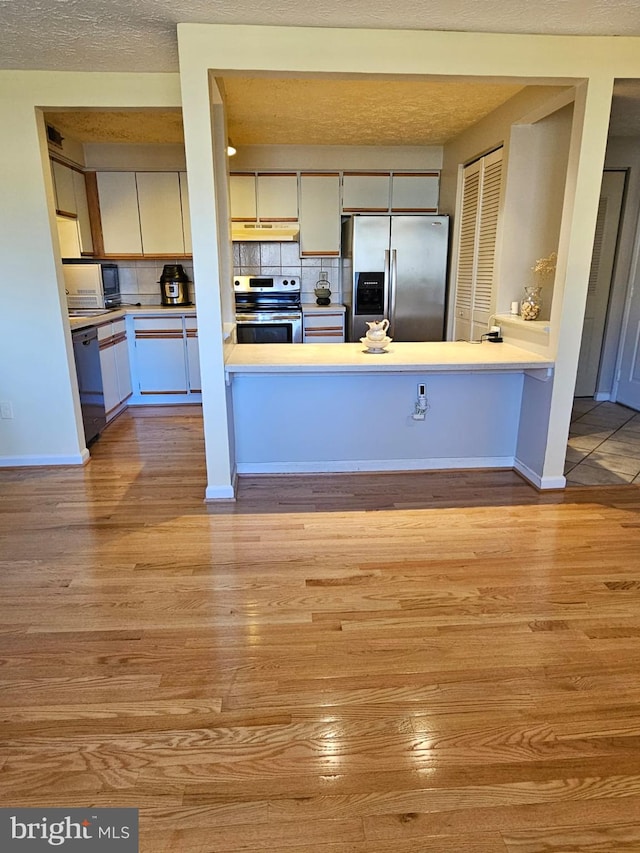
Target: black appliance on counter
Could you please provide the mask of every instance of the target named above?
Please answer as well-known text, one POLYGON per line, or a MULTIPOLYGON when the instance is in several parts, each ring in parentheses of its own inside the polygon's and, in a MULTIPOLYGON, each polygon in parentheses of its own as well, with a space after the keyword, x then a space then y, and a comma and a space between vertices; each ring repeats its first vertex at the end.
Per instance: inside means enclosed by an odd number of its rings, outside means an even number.
POLYGON ((175 265, 165 265, 159 281, 161 288, 161 299, 162 305, 168 306, 191 305, 188 288, 189 279, 181 265, 177 264, 175 265))
POLYGON ((234 288, 236 312, 236 331, 238 343, 302 343, 302 315, 299 277, 286 276, 235 276, 234 281, 234 288))

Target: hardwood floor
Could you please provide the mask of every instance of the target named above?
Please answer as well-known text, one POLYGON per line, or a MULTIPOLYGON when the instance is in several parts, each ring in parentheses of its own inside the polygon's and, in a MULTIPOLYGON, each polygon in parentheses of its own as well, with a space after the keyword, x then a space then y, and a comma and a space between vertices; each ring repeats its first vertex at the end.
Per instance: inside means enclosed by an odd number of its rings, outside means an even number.
POLYGON ((242 478, 237 503, 206 506, 201 420, 197 408, 177 414, 130 410, 104 431, 86 468, 0 470, 0 801, 3 806, 138 806, 142 852, 194 853, 268 850, 277 853, 546 853, 550 851, 640 851, 640 487, 612 487, 539 494, 511 471, 242 478))

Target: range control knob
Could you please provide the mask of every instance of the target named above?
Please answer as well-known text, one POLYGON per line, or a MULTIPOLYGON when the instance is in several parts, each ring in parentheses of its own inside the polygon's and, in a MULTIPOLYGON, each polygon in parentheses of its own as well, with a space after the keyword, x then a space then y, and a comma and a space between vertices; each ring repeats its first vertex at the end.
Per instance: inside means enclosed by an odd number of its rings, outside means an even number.
POLYGON ((291 285, 294 286, 295 286, 296 283, 294 279, 291 280, 291 285))
POLYGON ((286 286, 289 284, 288 280, 284 279, 283 281, 283 285, 286 286))
POLYGON ((234 282, 234 284, 236 287, 240 286, 240 284, 239 280, 236 279, 234 282))

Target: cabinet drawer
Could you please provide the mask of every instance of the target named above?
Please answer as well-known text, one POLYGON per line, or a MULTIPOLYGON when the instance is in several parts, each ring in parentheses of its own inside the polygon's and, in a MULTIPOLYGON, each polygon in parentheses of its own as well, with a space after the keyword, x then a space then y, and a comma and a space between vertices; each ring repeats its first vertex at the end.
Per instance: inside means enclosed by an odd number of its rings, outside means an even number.
POLYGON ((322 330, 333 331, 338 330, 342 333, 344 330, 344 312, 331 312, 327 311, 320 314, 309 314, 305 313, 303 316, 303 325, 305 332, 308 330, 314 330, 318 331, 322 330))
POLYGON ((308 331, 305 331, 303 337, 303 343, 344 343, 344 332, 340 330, 329 330, 325 331, 321 330, 312 330, 308 331))
MULTIPOLYGON (((111 321, 99 324, 96 324, 96 326, 98 341, 100 342, 108 340, 113 336, 113 323, 111 321)), ((124 333, 124 328, 122 330, 124 333)))
POLYGON ((174 336, 183 337, 183 322, 182 317, 168 317, 164 318, 134 318, 134 328, 136 337, 144 337, 157 336, 174 336))
POLYGON ((326 310, 321 312, 303 313, 303 343, 343 343, 345 338, 345 312, 326 310))

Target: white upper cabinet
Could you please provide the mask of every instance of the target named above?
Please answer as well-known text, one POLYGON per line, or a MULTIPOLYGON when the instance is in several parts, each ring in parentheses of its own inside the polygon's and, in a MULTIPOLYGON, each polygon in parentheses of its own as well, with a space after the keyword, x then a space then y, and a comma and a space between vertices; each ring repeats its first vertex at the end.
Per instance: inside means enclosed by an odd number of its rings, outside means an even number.
POLYGON ((259 220, 270 221, 298 221, 298 179, 297 174, 257 174, 257 212, 259 220))
POLYGON ((51 164, 55 195, 56 212, 66 217, 73 216, 77 217, 77 225, 79 240, 79 250, 72 254, 62 256, 69 257, 79 257, 81 253, 93 253, 93 246, 86 187, 84 173, 52 159, 51 164))
POLYGON ((97 172, 97 180, 104 249, 105 254, 125 254, 129 255, 142 254, 142 243, 136 181, 136 174, 132 172, 97 172))
POLYGON ((336 174, 301 174, 300 179, 300 256, 340 256, 340 175, 336 174))
POLYGON ((74 178, 74 170, 54 160, 51 160, 56 200, 56 208, 57 212, 68 215, 77 213, 74 178))
POLYGON ((391 212, 398 213, 420 212, 437 213, 439 198, 439 173, 394 173, 392 177, 391 190, 391 212))
POLYGON ((77 218, 60 215, 56 216, 60 250, 60 254, 62 258, 79 258, 81 255, 81 248, 77 218))
POLYGON ((183 231, 181 195, 178 172, 137 172, 136 179, 143 254, 185 254, 183 231))
POLYGON ((343 189, 342 208, 344 213, 365 211, 378 212, 388 212, 390 202, 390 183, 391 177, 389 173, 359 173, 345 172, 343 176, 343 189))
POLYGON ((170 172, 98 172, 96 175, 105 255, 179 256, 191 252, 191 242, 186 173, 170 172))
POLYGON ((235 221, 257 221, 256 175, 252 174, 230 174, 229 180, 230 192, 230 200, 231 218, 235 221))
POLYGON ((93 245, 90 216, 87 195, 86 183, 84 173, 72 169, 73 175, 74 194, 76 203, 76 211, 78 219, 78 227, 80 238, 81 249, 83 253, 89 253, 93 252, 93 245))

